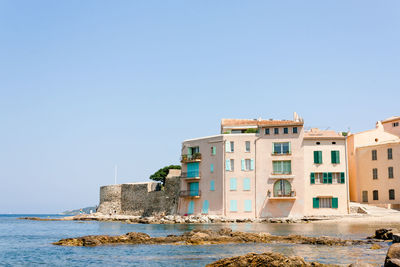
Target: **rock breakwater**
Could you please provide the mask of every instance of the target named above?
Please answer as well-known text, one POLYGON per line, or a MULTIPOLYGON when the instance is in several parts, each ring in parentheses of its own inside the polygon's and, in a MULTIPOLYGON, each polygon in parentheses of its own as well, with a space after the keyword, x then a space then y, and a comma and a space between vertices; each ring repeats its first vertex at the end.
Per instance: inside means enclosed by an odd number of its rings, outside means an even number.
POLYGON ((230 228, 225 228, 218 231, 208 230, 195 230, 178 235, 169 235, 165 237, 151 237, 144 233, 132 232, 122 235, 117 236, 101 235, 96 235, 73 238, 62 239, 57 242, 53 243, 54 245, 71 246, 95 246, 111 244, 164 244, 187 245, 225 244, 232 243, 281 243, 304 244, 318 245, 335 246, 343 246, 367 244, 372 244, 373 240, 348 240, 337 238, 324 236, 320 237, 310 237, 298 235, 279 236, 261 232, 262 233, 234 232, 230 228))

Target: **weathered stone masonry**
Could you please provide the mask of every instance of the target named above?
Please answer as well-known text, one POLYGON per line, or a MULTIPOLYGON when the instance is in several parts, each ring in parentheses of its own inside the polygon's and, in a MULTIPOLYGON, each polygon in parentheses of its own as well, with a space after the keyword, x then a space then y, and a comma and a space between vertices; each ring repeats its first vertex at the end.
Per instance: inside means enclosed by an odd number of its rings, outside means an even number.
POLYGON ((167 177, 164 190, 156 191, 157 182, 136 183, 102 186, 100 189, 100 203, 97 211, 104 214, 110 214, 133 215, 141 216, 162 215, 176 214, 179 200, 180 174, 170 172, 170 177, 167 177))

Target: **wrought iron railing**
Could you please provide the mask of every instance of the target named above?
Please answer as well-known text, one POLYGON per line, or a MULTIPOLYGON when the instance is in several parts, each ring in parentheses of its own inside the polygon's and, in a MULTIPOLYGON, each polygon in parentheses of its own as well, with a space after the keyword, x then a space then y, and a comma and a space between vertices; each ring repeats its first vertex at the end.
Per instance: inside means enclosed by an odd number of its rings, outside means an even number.
POLYGON ((197 197, 201 196, 201 191, 199 190, 183 190, 185 191, 180 191, 180 197, 197 197))
POLYGON ((273 198, 274 197, 294 197, 296 196, 296 192, 295 191, 291 191, 287 193, 279 191, 278 192, 274 192, 273 198))
POLYGON ((193 154, 183 154, 181 157, 181 162, 200 161, 202 157, 201 158, 201 153, 195 153, 193 154))

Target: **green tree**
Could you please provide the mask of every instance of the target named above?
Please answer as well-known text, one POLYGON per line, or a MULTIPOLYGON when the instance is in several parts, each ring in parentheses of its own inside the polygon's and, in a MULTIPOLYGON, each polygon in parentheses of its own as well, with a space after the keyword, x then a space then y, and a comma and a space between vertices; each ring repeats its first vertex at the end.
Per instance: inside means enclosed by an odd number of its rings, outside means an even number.
POLYGON ((160 181, 164 187, 165 183, 165 180, 168 174, 170 169, 181 169, 181 166, 179 165, 171 165, 169 166, 165 166, 165 167, 160 169, 153 174, 149 177, 150 179, 156 181, 160 181))

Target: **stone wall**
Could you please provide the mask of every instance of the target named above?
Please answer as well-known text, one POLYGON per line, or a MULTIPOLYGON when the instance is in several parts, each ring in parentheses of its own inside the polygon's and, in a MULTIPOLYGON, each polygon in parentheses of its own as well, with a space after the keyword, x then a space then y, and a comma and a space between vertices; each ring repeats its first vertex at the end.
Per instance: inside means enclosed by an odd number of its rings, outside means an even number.
MULTIPOLYGON (((100 203, 97 211, 104 214, 111 214, 134 215, 142 216, 163 215, 176 214, 179 200, 180 177, 167 177, 164 189, 156 192, 157 182, 134 183, 104 186, 100 188, 100 203)), ((178 174, 174 172, 171 176, 178 174)))

